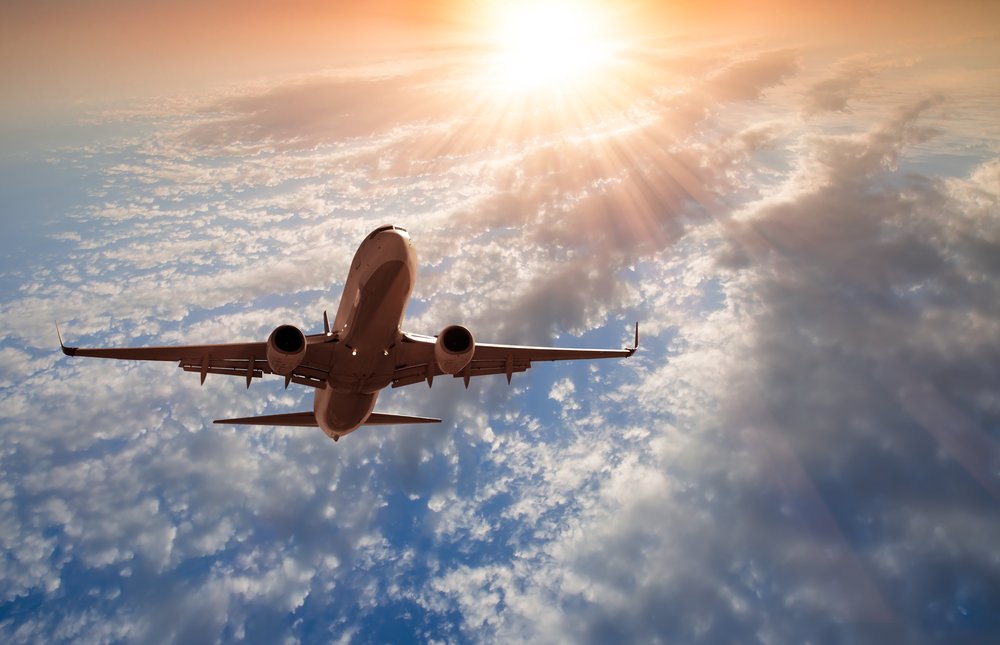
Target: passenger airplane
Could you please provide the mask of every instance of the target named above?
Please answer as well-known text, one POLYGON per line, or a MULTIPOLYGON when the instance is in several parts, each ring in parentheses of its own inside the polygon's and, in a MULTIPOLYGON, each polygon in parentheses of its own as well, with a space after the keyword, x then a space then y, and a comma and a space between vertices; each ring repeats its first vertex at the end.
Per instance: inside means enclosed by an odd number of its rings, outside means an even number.
POLYGON ((633 356, 638 346, 638 322, 633 347, 621 349, 572 349, 476 343, 470 330, 460 325, 448 325, 435 337, 401 331, 402 318, 415 280, 417 262, 414 248, 406 229, 388 224, 369 233, 354 256, 332 328, 324 311, 324 332, 307 336, 294 325, 279 325, 264 342, 132 348, 81 348, 65 346, 59 334, 60 347, 66 355, 133 360, 177 361, 183 370, 200 373, 202 385, 207 374, 244 375, 248 389, 252 379, 265 373, 281 375, 286 381, 316 388, 313 411, 217 420, 224 424, 319 427, 335 441, 363 425, 436 423, 441 419, 373 412, 378 395, 385 386, 399 387, 423 381, 431 386, 436 375, 447 374, 463 378, 467 389, 471 376, 505 374, 509 384, 513 373, 526 371, 532 362, 633 356))

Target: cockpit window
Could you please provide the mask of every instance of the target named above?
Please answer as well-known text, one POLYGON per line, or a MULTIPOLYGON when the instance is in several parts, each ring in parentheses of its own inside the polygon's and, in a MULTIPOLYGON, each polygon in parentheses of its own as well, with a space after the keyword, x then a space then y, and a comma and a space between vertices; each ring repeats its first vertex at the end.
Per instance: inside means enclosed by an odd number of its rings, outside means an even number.
POLYGON ((378 233, 389 230, 398 230, 403 232, 407 232, 405 228, 399 226, 391 225, 382 225, 376 229, 369 235, 369 239, 375 237, 378 233))

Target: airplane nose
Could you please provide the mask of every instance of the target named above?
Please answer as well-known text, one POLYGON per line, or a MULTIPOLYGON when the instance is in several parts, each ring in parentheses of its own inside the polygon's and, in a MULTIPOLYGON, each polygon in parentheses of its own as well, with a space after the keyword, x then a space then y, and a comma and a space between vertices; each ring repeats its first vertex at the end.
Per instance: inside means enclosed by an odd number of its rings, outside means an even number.
POLYGON ((410 236, 406 230, 399 227, 390 227, 386 226, 379 229, 374 232, 371 237, 378 248, 387 250, 392 254, 401 257, 408 255, 411 244, 410 236))
POLYGON ((397 228, 390 231, 386 231, 385 234, 393 235, 406 244, 410 244, 410 237, 408 233, 405 229, 397 228))
POLYGON ((405 228, 391 224, 387 224, 379 227, 374 230, 368 235, 368 239, 370 239, 392 233, 401 234, 408 238, 408 234, 405 228))

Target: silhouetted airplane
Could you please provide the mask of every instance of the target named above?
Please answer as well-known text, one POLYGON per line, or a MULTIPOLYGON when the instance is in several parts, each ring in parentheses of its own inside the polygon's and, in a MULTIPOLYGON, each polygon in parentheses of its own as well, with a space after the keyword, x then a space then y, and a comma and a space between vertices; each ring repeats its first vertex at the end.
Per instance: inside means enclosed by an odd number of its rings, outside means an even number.
POLYGON ((532 362, 633 356, 638 346, 638 322, 633 347, 621 349, 573 349, 475 343, 471 331, 460 325, 448 325, 435 337, 403 332, 400 325, 416 277, 416 253, 405 228, 386 224, 369 233, 354 256, 332 328, 324 311, 324 333, 308 335, 292 325, 277 326, 265 342, 132 348, 68 348, 58 337, 65 355, 134 360, 177 361, 183 370, 200 373, 203 384, 208 373, 245 376, 248 389, 253 378, 269 373, 284 376, 286 388, 292 382, 316 388, 313 411, 219 420, 215 423, 319 427, 335 441, 363 425, 434 423, 441 419, 372 412, 380 390, 389 385, 398 387, 424 381, 431 387, 434 377, 443 373, 463 378, 467 388, 471 377, 505 373, 509 384, 513 373, 526 371, 532 362))

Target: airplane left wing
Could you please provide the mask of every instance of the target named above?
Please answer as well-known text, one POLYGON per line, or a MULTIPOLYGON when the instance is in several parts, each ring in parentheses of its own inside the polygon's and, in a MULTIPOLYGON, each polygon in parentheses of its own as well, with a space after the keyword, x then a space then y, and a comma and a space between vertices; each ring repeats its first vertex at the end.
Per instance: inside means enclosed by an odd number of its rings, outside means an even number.
MULTIPOLYGON (((84 348, 65 346, 60 335, 58 340, 65 355, 115 359, 176 362, 184 371, 200 373, 202 384, 208 374, 219 374, 245 377, 248 388, 253 378, 260 378, 266 373, 272 373, 266 357, 266 342, 256 342, 206 345, 138 347, 132 348, 84 348)), ((310 365, 310 354, 314 344, 310 341, 304 361, 286 379, 286 385, 290 382, 322 388, 327 378, 327 370, 319 365, 310 365)))
MULTIPOLYGON (((472 359, 455 377, 464 379, 467 387, 471 377, 498 374, 504 374, 509 384, 513 373, 525 372, 533 362, 614 358, 626 358, 632 356, 638 348, 638 323, 636 323, 634 345, 621 349, 600 349, 564 348, 476 343, 472 359)), ((404 334, 397 354, 402 360, 398 362, 393 376, 392 387, 400 387, 426 380, 430 385, 434 376, 444 374, 437 365, 434 356, 435 337, 412 334, 404 334)))

